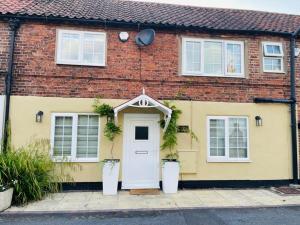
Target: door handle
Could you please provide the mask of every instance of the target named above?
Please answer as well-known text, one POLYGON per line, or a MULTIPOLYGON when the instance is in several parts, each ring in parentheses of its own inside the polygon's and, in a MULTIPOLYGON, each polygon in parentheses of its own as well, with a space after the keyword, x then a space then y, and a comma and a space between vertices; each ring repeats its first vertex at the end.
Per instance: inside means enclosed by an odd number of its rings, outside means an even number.
POLYGON ((148 154, 148 151, 135 151, 135 154, 148 154))

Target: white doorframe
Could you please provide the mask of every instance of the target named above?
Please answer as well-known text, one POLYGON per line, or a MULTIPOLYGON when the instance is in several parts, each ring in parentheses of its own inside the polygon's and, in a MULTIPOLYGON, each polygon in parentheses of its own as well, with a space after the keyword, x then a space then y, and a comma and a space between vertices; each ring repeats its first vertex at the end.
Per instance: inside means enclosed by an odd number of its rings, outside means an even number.
POLYGON ((124 131, 123 136, 123 150, 122 173, 122 189, 131 189, 154 188, 159 188, 159 181, 160 161, 159 157, 160 149, 160 127, 158 122, 160 119, 160 114, 144 114, 124 113, 124 122, 123 127, 124 131), (152 135, 154 136, 154 141, 153 145, 154 145, 153 169, 153 174, 155 174, 155 181, 150 184, 133 184, 130 181, 130 177, 126 171, 134 162, 131 160, 129 160, 129 151, 125 149, 131 148, 127 145, 130 143, 129 139, 130 129, 130 122, 135 120, 155 121, 153 126, 154 130, 152 135))

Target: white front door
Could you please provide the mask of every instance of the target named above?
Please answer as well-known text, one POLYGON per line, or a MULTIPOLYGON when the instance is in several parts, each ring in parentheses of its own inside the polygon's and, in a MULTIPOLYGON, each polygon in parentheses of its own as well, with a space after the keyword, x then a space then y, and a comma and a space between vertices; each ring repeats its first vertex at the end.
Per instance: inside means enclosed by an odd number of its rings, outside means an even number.
POLYGON ((160 118, 159 114, 124 114, 123 160, 122 174, 122 189, 132 189, 155 188, 159 188, 159 150, 160 146, 159 142, 160 136, 159 120, 160 118))

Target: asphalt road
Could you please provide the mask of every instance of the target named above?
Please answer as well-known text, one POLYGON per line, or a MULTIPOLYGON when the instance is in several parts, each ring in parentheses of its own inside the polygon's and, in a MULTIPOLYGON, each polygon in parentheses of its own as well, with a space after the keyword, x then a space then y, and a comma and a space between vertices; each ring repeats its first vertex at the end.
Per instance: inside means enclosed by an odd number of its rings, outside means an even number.
POLYGON ((175 211, 153 211, 131 212, 98 213, 62 214, 19 215, 6 215, 0 214, 0 224, 11 225, 93 225, 97 224, 106 225, 184 225, 236 225, 240 224, 247 225, 300 225, 300 206, 295 207, 265 208, 219 209, 194 209, 175 211))

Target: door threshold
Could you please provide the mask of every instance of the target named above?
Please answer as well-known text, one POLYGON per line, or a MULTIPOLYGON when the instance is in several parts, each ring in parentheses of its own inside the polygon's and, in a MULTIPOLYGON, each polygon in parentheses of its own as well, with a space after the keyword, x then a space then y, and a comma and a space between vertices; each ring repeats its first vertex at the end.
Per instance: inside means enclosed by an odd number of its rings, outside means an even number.
POLYGON ((160 195, 160 189, 132 189, 129 191, 130 195, 160 195))

